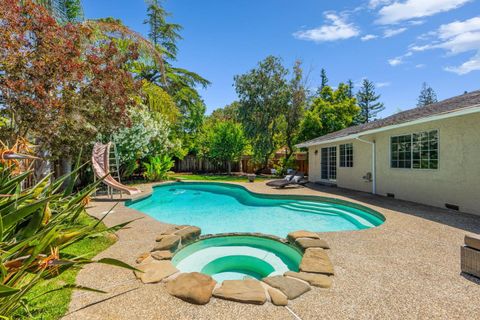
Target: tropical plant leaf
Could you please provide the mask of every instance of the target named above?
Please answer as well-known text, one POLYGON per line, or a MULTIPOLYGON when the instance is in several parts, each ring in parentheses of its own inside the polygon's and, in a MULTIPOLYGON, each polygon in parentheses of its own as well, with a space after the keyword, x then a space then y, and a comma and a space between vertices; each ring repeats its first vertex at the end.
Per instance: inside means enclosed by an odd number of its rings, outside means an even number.
POLYGON ((16 293, 20 291, 22 289, 10 287, 2 284, 0 284, 0 297, 4 297, 15 294, 16 293))

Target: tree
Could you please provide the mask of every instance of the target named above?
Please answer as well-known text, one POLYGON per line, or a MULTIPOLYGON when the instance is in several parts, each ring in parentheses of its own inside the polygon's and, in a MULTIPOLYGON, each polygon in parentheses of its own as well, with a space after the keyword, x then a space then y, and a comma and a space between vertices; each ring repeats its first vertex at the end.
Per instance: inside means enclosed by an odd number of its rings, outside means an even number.
POLYGON ((326 134, 343 129, 351 125, 358 114, 360 110, 356 102, 356 98, 350 98, 348 94, 348 85, 341 83, 335 91, 327 85, 321 92, 321 96, 314 99, 311 109, 306 112, 300 128, 299 141, 307 141, 326 134))
POLYGON ((318 91, 322 92, 323 88, 327 86, 329 81, 327 76, 326 71, 323 67, 321 70, 321 81, 320 90, 318 91))
POLYGON ((355 96, 353 91, 354 89, 354 84, 352 80, 350 78, 347 82, 348 90, 348 95, 351 99, 352 98, 355 96))
POLYGON ((3 106, 1 114, 9 119, 9 125, 0 129, 3 136, 10 139, 27 138, 34 140, 41 150, 48 150, 54 158, 64 160, 64 172, 71 170, 71 160, 74 155, 78 155, 80 149, 90 144, 98 134, 108 134, 120 126, 128 125, 129 118, 126 110, 138 105, 134 98, 140 89, 139 84, 124 67, 139 56, 136 46, 130 43, 121 51, 113 40, 107 39, 96 41, 93 37, 94 31, 86 25, 59 25, 48 13, 46 9, 28 0, 21 4, 14 0, 5 0, 5 5, 0 7, 0 41, 2 45, 0 53, 0 100, 3 106))
POLYGON ((205 88, 211 83, 199 75, 191 71, 173 66, 173 63, 176 59, 178 52, 177 42, 182 39, 179 33, 182 28, 180 25, 168 22, 167 18, 170 14, 163 8, 158 0, 149 0, 147 10, 147 18, 145 22, 149 27, 149 37, 153 44, 161 50, 166 58, 161 68, 153 61, 146 60, 137 64, 137 69, 138 77, 147 81, 160 87, 172 97, 180 113, 176 125, 173 129, 175 134, 181 139, 185 148, 192 153, 196 152, 196 146, 197 136, 201 128, 206 108, 205 104, 197 90, 198 87, 205 88), (159 71, 164 68, 164 75, 159 71))
POLYGON ((280 128, 282 117, 286 113, 289 96, 289 88, 286 76, 288 72, 283 66, 280 59, 276 57, 270 56, 259 63, 257 68, 252 70, 245 74, 234 77, 236 91, 239 97, 239 119, 243 126, 247 138, 251 143, 253 151, 253 159, 257 162, 261 164, 260 170, 267 168, 269 160, 271 156, 278 146, 275 139, 276 135, 281 133, 280 128))
POLYGON ((363 79, 361 90, 357 94, 357 98, 358 104, 361 110, 359 116, 356 120, 357 123, 367 123, 375 119, 379 112, 383 111, 385 108, 383 103, 377 102, 381 96, 375 93, 375 84, 367 79, 363 79))
POLYGON ((246 140, 241 125, 230 121, 226 121, 224 122, 218 122, 213 128, 208 138, 208 158, 214 161, 219 162, 227 161, 228 166, 228 173, 231 174, 231 163, 240 159, 246 146, 246 140))
POLYGON ((422 107, 438 102, 436 94, 434 90, 425 82, 423 82, 421 91, 419 96, 418 99, 417 107, 422 107))
POLYGON ((287 164, 295 149, 294 145, 297 140, 297 136, 300 128, 300 123, 303 117, 307 100, 307 92, 304 83, 302 66, 301 65, 301 61, 296 61, 293 68, 293 76, 289 84, 290 90, 290 101, 287 105, 287 110, 285 116, 285 142, 288 149, 285 160, 287 164))
POLYGON ((219 121, 223 121, 227 120, 228 121, 239 122, 238 119, 238 115, 239 103, 235 101, 235 102, 232 103, 222 108, 215 109, 210 116, 212 118, 219 121))

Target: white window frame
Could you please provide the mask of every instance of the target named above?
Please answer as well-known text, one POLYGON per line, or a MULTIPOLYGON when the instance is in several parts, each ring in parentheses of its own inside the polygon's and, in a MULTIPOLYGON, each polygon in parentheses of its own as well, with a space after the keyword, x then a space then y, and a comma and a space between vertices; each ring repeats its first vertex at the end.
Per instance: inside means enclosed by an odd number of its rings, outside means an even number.
POLYGON ((395 170, 407 170, 430 171, 436 171, 440 170, 440 130, 435 128, 429 129, 415 132, 398 134, 390 136, 388 141, 389 145, 389 168, 395 170), (437 152, 438 156, 437 161, 437 169, 429 168, 413 168, 413 134, 419 134, 427 132, 428 133, 432 131, 437 131, 437 152), (410 134, 411 148, 410 152, 411 156, 411 161, 410 168, 398 168, 392 167, 392 138, 397 137, 405 136, 410 134))
POLYGON ((339 145, 339 156, 338 167, 341 168, 353 168, 354 166, 354 147, 353 143, 345 143, 339 145), (352 157, 351 162, 351 166, 347 165, 348 163, 348 159, 346 151, 343 158, 345 164, 344 166, 340 165, 342 164, 342 154, 341 150, 343 145, 345 149, 347 145, 351 145, 352 157))

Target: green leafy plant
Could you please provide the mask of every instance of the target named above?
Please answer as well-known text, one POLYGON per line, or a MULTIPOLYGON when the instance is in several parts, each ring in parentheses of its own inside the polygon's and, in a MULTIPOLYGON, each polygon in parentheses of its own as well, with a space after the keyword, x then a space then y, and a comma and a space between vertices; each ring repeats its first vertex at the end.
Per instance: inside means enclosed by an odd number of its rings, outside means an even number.
POLYGON ((169 170, 173 167, 174 161, 167 155, 160 155, 162 156, 150 157, 148 162, 142 162, 145 167, 144 177, 149 181, 162 181, 168 179, 167 174, 169 170))
POLYGON ((102 263, 135 270, 134 268, 120 261, 109 258, 94 260, 79 256, 63 254, 63 250, 83 239, 97 236, 101 233, 118 230, 130 222, 126 222, 108 229, 99 230, 100 221, 92 225, 80 227, 76 222, 80 215, 84 214, 89 197, 96 188, 99 182, 75 193, 71 187, 80 169, 80 165, 70 174, 51 182, 49 175, 32 187, 22 190, 21 185, 32 172, 25 172, 15 175, 13 167, 0 163, 0 318, 10 318, 22 309, 28 313, 27 304, 37 298, 54 291, 72 288, 98 292, 102 291, 73 284, 68 284, 43 292, 36 297, 25 298, 33 287, 45 279, 54 277, 71 268, 79 268, 86 264, 95 263, 102 263), (65 189, 65 182, 69 180, 70 182, 65 189))

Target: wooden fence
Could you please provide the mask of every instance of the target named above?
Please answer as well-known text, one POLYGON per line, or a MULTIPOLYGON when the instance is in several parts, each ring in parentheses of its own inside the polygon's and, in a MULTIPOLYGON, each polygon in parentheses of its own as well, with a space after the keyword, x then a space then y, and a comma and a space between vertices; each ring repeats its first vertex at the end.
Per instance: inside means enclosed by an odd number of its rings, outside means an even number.
MULTIPOLYGON (((194 156, 188 155, 181 160, 176 158, 173 171, 178 172, 183 172, 206 173, 223 173, 228 172, 228 162, 217 163, 213 163, 206 159, 198 158, 194 156)), ((231 172, 236 172, 240 171, 240 166, 239 162, 232 162, 231 167, 231 172)))

